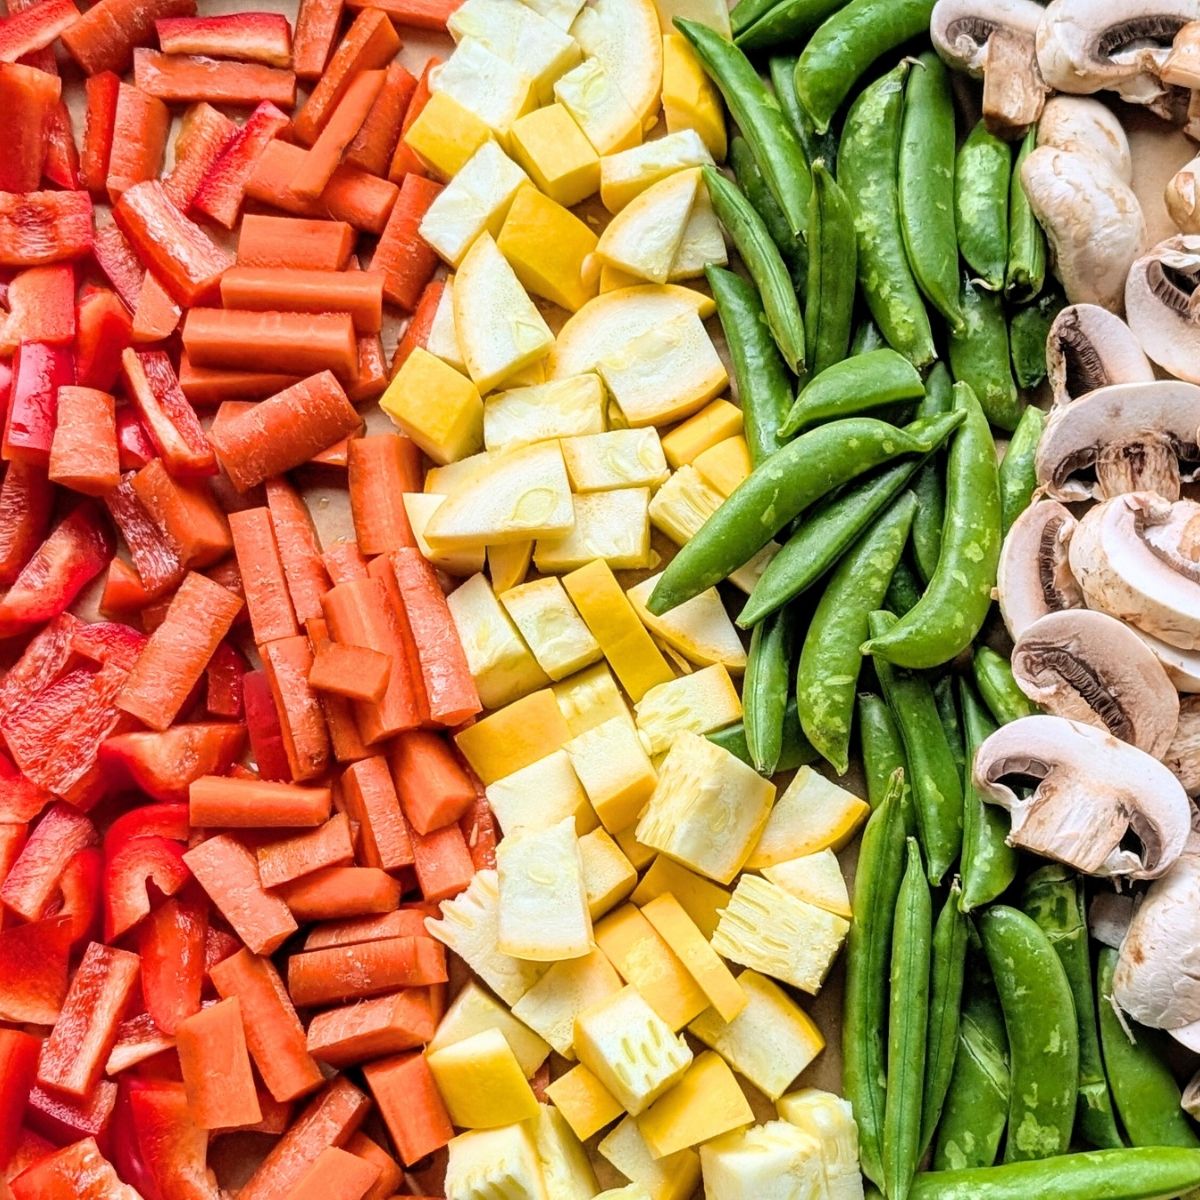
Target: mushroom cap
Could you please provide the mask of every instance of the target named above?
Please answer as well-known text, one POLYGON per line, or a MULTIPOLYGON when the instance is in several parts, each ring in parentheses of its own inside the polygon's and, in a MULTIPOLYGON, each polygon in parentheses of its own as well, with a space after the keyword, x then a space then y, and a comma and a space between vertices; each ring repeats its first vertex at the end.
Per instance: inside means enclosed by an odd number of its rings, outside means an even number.
POLYGON ((1162 664, 1172 683, 1179 692, 1189 694, 1200 693, 1200 652, 1186 650, 1169 644, 1141 630, 1131 626, 1136 634, 1145 642, 1162 664))
POLYGON ((1195 291, 1200 281, 1200 235, 1182 234, 1159 243, 1131 264, 1125 286, 1124 299, 1129 326, 1148 357, 1177 378, 1200 383, 1200 315, 1197 311, 1200 295, 1195 291))
POLYGON ((1171 502, 1153 493, 1138 492, 1121 495, 1091 508, 1079 522, 1068 548, 1069 563, 1089 608, 1102 610, 1167 643, 1186 650, 1200 650, 1200 548, 1196 544, 1196 531, 1200 529, 1200 504, 1187 500, 1171 502))
POLYGON ((1089 154, 1041 146, 1028 155, 1021 168, 1021 181, 1034 214, 1044 228, 1055 258, 1055 268, 1070 303, 1094 303, 1114 311, 1120 309, 1130 268, 1145 246, 1145 219, 1134 191, 1107 162, 1089 154))
POLYGON ((1163 757, 1164 763, 1179 779, 1188 795, 1194 797, 1200 795, 1200 696, 1189 696, 1182 699, 1175 736, 1163 757))
POLYGON ((1125 183, 1131 183, 1133 174, 1130 144, 1125 130, 1116 116, 1106 105, 1090 97, 1082 96, 1058 95, 1047 101, 1038 125, 1037 144, 1073 152, 1090 153, 1106 162, 1125 183))
POLYGON ((1000 27, 1009 28, 1033 37, 1043 16, 1042 5, 1029 0, 937 0, 930 17, 930 35, 936 51, 949 66, 977 77, 982 76, 987 42, 993 31, 1000 27))
POLYGON ((1178 492, 1179 460, 1196 461, 1200 456, 1196 433, 1200 428, 1200 386, 1176 380, 1156 380, 1149 382, 1114 384, 1099 388, 1069 404, 1053 408, 1036 451, 1037 480, 1050 496, 1063 500, 1106 499, 1119 492, 1151 488, 1165 494, 1178 492), (1095 468, 1097 478, 1085 477, 1095 468))
POLYGON ((1083 595, 1070 569, 1068 558, 1068 546, 1077 523, 1067 508, 1053 500, 1041 500, 1028 507, 1013 523, 1004 541, 998 568, 998 597, 1003 620, 1014 642, 1031 625, 1046 614, 1084 607, 1083 595))
POLYGON ((1155 378, 1152 366, 1129 327, 1115 314, 1095 304, 1074 304, 1061 310, 1050 327, 1046 347, 1047 371, 1052 387, 1055 406, 1068 403, 1099 388, 1120 383, 1152 382, 1155 378))
POLYGON ((1017 641, 1011 658, 1014 678, 1025 695, 1050 713, 1095 725, 1161 760, 1171 744, 1179 720, 1180 704, 1178 694, 1156 656, 1127 625, 1104 613, 1085 609, 1049 613, 1025 629, 1017 641))
POLYGON ((1156 878, 1169 870, 1183 850, 1189 832, 1191 805, 1180 782, 1157 759, 1093 726, 1058 716, 1038 715, 1012 721, 987 738, 977 751, 973 771, 975 785, 988 801, 1004 807, 1012 817, 1009 844, 1064 863, 1085 874, 1140 879, 1156 878), (1031 795, 1022 798, 1005 779, 1012 776, 1039 781, 1031 795), (1130 833, 1141 845, 1140 852, 1124 845, 1130 833))
MULTIPOLYGON (((1196 1053, 1200 1053, 1200 1020, 1167 1031, 1171 1037, 1187 1048, 1196 1053)), ((1181 1101, 1181 1105, 1187 1109, 1188 1098, 1186 1091, 1181 1101)), ((1194 1116, 1198 1114, 1191 1113, 1191 1109, 1186 1110, 1194 1116)))

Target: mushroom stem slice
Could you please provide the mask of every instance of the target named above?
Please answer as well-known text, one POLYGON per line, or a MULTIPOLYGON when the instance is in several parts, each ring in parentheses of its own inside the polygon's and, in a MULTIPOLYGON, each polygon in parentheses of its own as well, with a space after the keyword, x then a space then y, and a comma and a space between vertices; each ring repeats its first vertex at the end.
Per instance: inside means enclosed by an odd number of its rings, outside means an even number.
POLYGON ((1187 694, 1200 693, 1200 652, 1184 650, 1171 645, 1139 629, 1134 629, 1162 664, 1173 684, 1179 692, 1187 694))
POLYGON ((998 597, 1002 616, 1011 637, 1016 641, 1029 626, 1047 614, 1084 607, 1083 595, 1070 569, 1068 558, 1068 546, 1077 522, 1066 507, 1054 500, 1041 500, 1027 508, 1012 525, 1003 545, 998 571, 998 597))
POLYGON ((997 30, 1008 29, 1033 39, 1043 15, 1043 7, 1034 0, 938 0, 931 13, 930 34, 935 48, 944 61, 957 70, 977 77, 984 75, 988 43, 997 30))
POLYGON ((1090 725, 1060 717, 1038 715, 1011 722, 989 737, 977 751, 973 769, 975 783, 987 800, 1008 810, 1012 820, 1009 844, 1064 863, 1085 874, 1136 879, 1155 879, 1169 870, 1181 854, 1188 837, 1191 805, 1181 784, 1156 758, 1090 725), (1014 788, 1033 779, 1037 785, 1029 796, 1021 796, 1014 788))
POLYGON ((1200 696, 1191 695, 1182 699, 1175 735, 1163 758, 1164 763, 1179 779, 1189 796, 1200 796, 1200 696))
POLYGON ((1178 170, 1168 183, 1165 193, 1165 203, 1172 220, 1181 232, 1187 234, 1200 234, 1200 156, 1196 156, 1178 170))
POLYGON ((1131 265, 1125 287, 1125 304, 1129 326, 1148 357, 1175 377, 1200 383, 1200 318, 1197 289, 1200 284, 1200 235, 1181 234, 1158 244, 1131 265))
POLYGON ((1178 499, 1181 493, 1181 478, 1178 454, 1175 445, 1165 436, 1109 443, 1101 448, 1095 463, 1098 497, 1106 499, 1132 491, 1154 491, 1169 500, 1178 499))
POLYGON ((1121 318, 1094 304, 1075 304, 1062 309, 1054 321, 1048 334, 1046 351, 1048 376, 1052 385, 1054 405, 1066 404, 1099 388, 1120 383, 1153 382, 1155 378, 1152 366, 1129 328, 1121 318))
POLYGON ((1170 50, 1162 64, 1160 75, 1165 84, 1190 89, 1200 89, 1200 21, 1190 21, 1179 29, 1175 36, 1170 50))
POLYGON ((986 127, 993 135, 1008 140, 1020 139, 1040 117, 1046 100, 1047 90, 1038 68, 1033 35, 1008 27, 999 27, 988 39, 984 61, 984 82, 982 102, 982 114, 986 127))

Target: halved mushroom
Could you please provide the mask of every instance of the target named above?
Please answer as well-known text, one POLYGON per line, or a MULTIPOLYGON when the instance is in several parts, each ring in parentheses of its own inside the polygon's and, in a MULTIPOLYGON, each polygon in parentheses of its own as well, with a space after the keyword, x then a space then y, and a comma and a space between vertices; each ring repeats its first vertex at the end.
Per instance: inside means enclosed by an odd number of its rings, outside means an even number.
POLYGON ((1012 657, 1013 676, 1024 694, 1048 712, 1096 726, 1160 759, 1170 746, 1179 720, 1179 696, 1158 659, 1128 626, 1102 612, 1080 609, 1048 614, 1030 625, 1017 640, 1012 657))
POLYGON ((974 781, 987 800, 1006 809, 1012 817, 1009 844, 1066 864, 1085 874, 1138 879, 1154 879, 1168 871, 1182 852, 1188 834, 1191 805, 1179 781, 1154 757, 1087 724, 1058 716, 1037 715, 1010 722, 986 739, 975 756, 974 781), (1038 786, 1025 798, 1014 789, 1033 780, 1038 786))
POLYGON ((1172 683, 1179 692, 1191 694, 1200 693, 1200 652, 1185 650, 1167 643, 1135 627, 1134 632, 1145 642, 1163 666, 1172 683))
POLYGON ((1165 191, 1165 202, 1173 222, 1183 234, 1200 234, 1200 156, 1195 156, 1172 176, 1165 191))
POLYGON ((1164 83, 1192 90, 1200 89, 1200 20, 1191 20, 1177 31, 1170 50, 1161 66, 1160 75, 1164 83))
POLYGON ((1197 432, 1200 428, 1200 386, 1176 380, 1158 380, 1151 382, 1115 384, 1100 388, 1067 405, 1053 408, 1036 453, 1037 478, 1048 494, 1062 500, 1104 499, 1134 491, 1154 491, 1170 500, 1180 495, 1180 480, 1193 477, 1181 470, 1180 460, 1193 463, 1200 460, 1197 432))
POLYGON ((1028 507, 1013 523, 1004 541, 998 569, 998 597, 1002 616, 1011 637, 1015 640, 1032 624, 1047 614, 1083 607, 1083 595, 1069 567, 1068 546, 1077 522, 1063 505, 1053 500, 1041 500, 1028 507))
POLYGON ((1175 735, 1163 758, 1164 763, 1179 779, 1190 797, 1200 796, 1200 696, 1188 696, 1181 701, 1178 721, 1175 735))
POLYGON ((1155 378, 1152 366, 1128 327, 1118 316, 1094 304, 1075 304, 1062 309, 1050 327, 1046 349, 1047 371, 1053 390, 1053 400, 1056 405, 1068 403, 1099 388, 1121 383, 1152 382, 1155 378))
POLYGON ((1087 96, 1056 95, 1047 102, 1038 126, 1037 144, 1074 152, 1090 153, 1108 163, 1124 182, 1131 183, 1133 174, 1131 148, 1126 131, 1114 113, 1104 103, 1087 96))
POLYGON ((1200 504, 1189 500, 1170 502, 1153 493, 1137 492, 1116 497, 1092 508, 1081 518, 1068 548, 1069 564, 1089 607, 1105 611, 1174 646, 1187 650, 1200 649, 1200 504))
POLYGON ((1200 262, 1200 236, 1181 234, 1158 244, 1131 265, 1125 287, 1125 305, 1129 326, 1149 358, 1177 378, 1200 383, 1200 262))

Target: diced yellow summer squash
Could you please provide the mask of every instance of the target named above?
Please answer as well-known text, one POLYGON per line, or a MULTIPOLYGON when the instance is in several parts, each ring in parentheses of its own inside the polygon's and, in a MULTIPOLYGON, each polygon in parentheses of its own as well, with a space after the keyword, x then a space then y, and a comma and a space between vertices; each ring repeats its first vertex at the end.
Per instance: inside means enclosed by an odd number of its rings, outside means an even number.
POLYGON ((830 782, 810 767, 801 767, 779 800, 748 863, 751 868, 758 869, 828 848, 840 849, 849 842, 870 811, 866 803, 839 786, 830 782))
POLYGON ((748 447, 745 438, 740 434, 731 437, 706 450, 696 457, 693 464, 702 477, 724 497, 728 497, 751 473, 751 465, 748 447))
POLYGON ((697 133, 687 130, 647 142, 639 146, 602 157, 599 162, 601 199, 610 213, 618 213, 649 188, 675 174, 713 163, 713 159, 697 133))
POLYGON ((625 980, 634 986, 658 1016, 674 1030, 680 1030, 708 1006, 708 1001, 680 960, 641 912, 631 904, 626 904, 596 924, 595 940, 625 980))
POLYGON ((546 685, 549 681, 502 608, 486 578, 480 574, 471 577, 447 597, 447 603, 470 670, 482 702, 487 709, 498 709, 546 685))
POLYGON ((573 767, 601 824, 614 834, 626 828, 635 820, 655 788, 657 781, 655 769, 640 740, 627 710, 570 739, 565 746, 573 767))
POLYGON ((634 1117, 626 1117, 600 1141, 597 1148, 600 1154, 630 1180, 644 1188, 653 1200, 690 1200, 699 1185, 701 1177, 700 1158, 694 1150, 687 1149, 662 1159, 655 1159, 641 1134, 634 1117))
POLYGON ((689 220, 700 179, 699 169, 693 169, 676 173, 649 187, 612 218, 599 239, 595 252, 603 261, 628 273, 659 284, 666 283, 689 220))
POLYGON ((703 69, 692 47, 682 35, 670 31, 663 38, 663 75, 662 102, 667 128, 671 132, 687 129, 695 130, 716 160, 723 161, 727 149, 724 113, 719 93, 703 69))
POLYGON ((822 1200, 828 1195, 819 1142, 784 1121, 773 1121, 729 1134, 700 1148, 705 1194, 708 1200, 779 1200, 792 1197, 809 1197, 822 1200))
POLYGON ((504 452, 546 440, 562 439, 566 441, 585 435, 600 435, 605 427, 605 400, 602 383, 596 374, 587 374, 552 381, 539 385, 508 390, 491 395, 484 401, 483 424, 484 442, 489 451, 504 452))
POLYGON ((533 540, 524 541, 500 545, 488 545, 487 550, 487 567, 493 589, 497 592, 507 591, 524 580, 532 558, 533 540))
POLYGON ((824 1039, 818 1027, 796 1003, 774 982, 753 970, 746 970, 736 977, 748 1003, 733 1021, 727 1023, 710 1007, 690 1024, 689 1031, 704 1044, 719 1053, 739 1073, 770 1098, 775 1099, 782 1095, 800 1073, 807 1068, 824 1047, 824 1039))
POLYGON ((596 921, 630 894, 637 882, 637 871, 608 832, 601 828, 596 828, 579 839, 586 893, 591 917, 596 921))
POLYGON ((480 779, 487 785, 503 778, 562 747, 571 736, 552 693, 547 687, 523 697, 454 735, 456 744, 480 779))
POLYGON ((498 235, 498 247, 509 262, 522 285, 531 293, 572 312, 576 311, 597 294, 597 279, 585 279, 584 262, 596 249, 598 237, 586 224, 568 210, 530 185, 518 192, 498 235))
POLYGON ((675 427, 661 438, 666 459, 673 470, 677 470, 686 464, 694 462, 697 456, 718 443, 743 431, 742 410, 726 399, 716 399, 700 411, 675 427))
POLYGON ((600 159, 592 145, 564 105, 553 103, 527 114, 516 121, 509 132, 513 157, 526 171, 542 192, 559 204, 570 208, 598 191, 600 176, 600 159))
POLYGON ((733 1020, 746 1005, 747 999, 735 978, 710 945, 705 936, 671 893, 667 892, 652 899, 641 909, 642 913, 680 960, 718 1014, 726 1021, 733 1020))
POLYGON ((636 833, 636 825, 632 825, 613 834, 613 836, 622 851, 639 872, 649 866, 656 856, 656 851, 637 840, 636 833))
POLYGON ((561 573, 575 570, 599 559, 615 570, 642 569, 659 561, 652 556, 648 508, 651 491, 643 486, 618 490, 573 495, 574 525, 566 535, 552 538, 540 538, 535 545, 534 564, 542 573, 561 573))
POLYGON ((813 994, 818 992, 845 938, 849 925, 846 920, 799 899, 761 877, 745 874, 738 882, 729 904, 722 913, 712 941, 713 948, 724 957, 813 994))
POLYGON ((726 889, 691 871, 664 855, 658 855, 643 876, 630 898, 634 904, 642 908, 664 893, 671 893, 706 939, 710 939, 717 926, 720 911, 729 903, 730 894, 726 889))
POLYGON ((554 98, 569 114, 581 129, 598 155, 604 155, 639 144, 642 136, 641 122, 620 91, 615 80, 600 60, 594 57, 589 57, 555 82, 554 98))
POLYGON ((566 1120, 558 1110, 548 1105, 539 1105, 539 1114, 533 1121, 534 1139, 548 1192, 556 1200, 593 1200, 599 1186, 586 1151, 566 1120))
POLYGON ((434 461, 443 464, 474 454, 483 444, 483 406, 478 388, 458 371, 419 346, 413 350, 380 399, 380 406, 390 419, 434 461))
POLYGON ((820 1143, 832 1200, 850 1200, 855 1196, 861 1196, 863 1186, 859 1166, 858 1130, 850 1103, 835 1094, 814 1088, 804 1088, 779 1098, 776 1106, 780 1117, 816 1139, 820 1143))
POLYGON ((525 1078, 531 1077, 550 1054, 550 1045, 510 1013, 507 1007, 500 1003, 473 980, 469 980, 450 1004, 426 1048, 427 1052, 434 1052, 490 1029, 499 1030, 511 1048, 525 1078))
POLYGON ((517 119, 537 105, 535 82, 530 76, 492 52, 475 38, 467 37, 460 41, 447 61, 431 73, 431 92, 449 95, 484 122, 503 147, 507 150, 510 127, 517 119))
POLYGON ((616 717, 622 718, 629 724, 632 720, 629 710, 606 663, 600 663, 553 685, 554 695, 572 736, 576 737, 616 717))
POLYGON ((727 669, 719 663, 659 685, 647 692, 635 706, 635 720, 652 756, 667 753, 678 735, 684 732, 703 735, 741 720, 742 710, 740 698, 727 669))
POLYGON ((557 27, 565 31, 569 30, 583 4, 583 0, 521 0, 525 5, 551 22, 557 27))
POLYGON ((661 576, 655 575, 644 580, 626 593, 639 617, 656 638, 679 651, 689 662, 701 667, 721 663, 729 672, 741 674, 747 662, 745 649, 715 588, 711 588, 660 616, 651 614, 646 607, 646 602, 661 576))
POLYGON ((690 415, 724 390, 728 382, 726 370, 700 318, 693 313, 685 313, 641 335, 599 363, 597 368, 609 392, 631 426, 666 424, 690 415))
POLYGON ((444 282, 424 349, 465 375, 466 371, 454 323, 453 308, 453 277, 448 277, 444 282))
POLYGON ((568 817, 574 818, 576 831, 581 837, 597 828, 598 820, 576 775, 565 750, 558 749, 508 776, 488 785, 486 791, 488 802, 504 834, 543 829, 568 817))
POLYGON ((485 547, 481 545, 443 553, 436 551, 430 547, 424 536, 425 529, 434 512, 444 501, 444 495, 421 493, 404 493, 402 498, 416 544, 422 555, 440 569, 454 576, 470 576, 483 571, 485 560, 485 547))
POLYGON ((651 0, 594 0, 577 17, 570 30, 585 54, 599 59, 645 130, 653 128, 659 107, 662 78, 662 49, 657 14, 651 0))
POLYGON ((732 36, 728 5, 722 0, 654 0, 659 17, 661 29, 664 34, 670 34, 675 31, 674 18, 680 17, 706 25, 730 40, 732 36))
POLYGON ((695 201, 668 276, 670 283, 702 278, 708 265, 722 265, 728 264, 728 250, 722 228, 718 220, 706 187, 702 185, 698 187, 695 201))
POLYGON ((539 1033, 560 1055, 569 1060, 575 1060, 575 1021, 581 1012, 621 991, 621 980, 609 961, 600 950, 593 948, 586 956, 557 963, 513 1006, 514 1015, 539 1033))
POLYGON ((624 1110, 594 1074, 582 1065, 576 1065, 546 1087, 546 1094, 579 1138, 585 1140, 616 1120, 624 1114, 624 1110))
POLYGON ((535 386, 545 383, 547 379, 546 366, 547 357, 543 357, 529 363, 505 377, 503 382, 505 387, 510 389, 524 387, 535 386))
POLYGON ((849 920, 852 914, 846 882, 833 849, 826 848, 815 853, 787 860, 762 869, 763 875, 770 881, 799 898, 849 920))
POLYGON ((656 488, 670 476, 657 429, 641 429, 624 429, 562 439, 562 451, 573 490, 578 493, 640 487, 656 488))
POLYGON ((491 132, 484 120, 447 93, 440 92, 431 94, 428 102, 404 135, 405 144, 444 179, 450 179, 491 136, 491 132))
POLYGON ((601 294, 612 291, 641 285, 643 281, 639 276, 632 274, 601 260, 600 265, 599 285, 598 290, 601 294))
POLYGON ((438 1090, 454 1124, 463 1128, 493 1128, 529 1119, 537 1114, 537 1101, 509 1043, 498 1029, 490 1028, 425 1055, 438 1090))
POLYGON ((635 702, 655 685, 673 678, 671 670, 641 624, 607 564, 597 560, 564 576, 563 584, 576 607, 601 646, 606 658, 626 691, 635 702))
POLYGON ((490 466, 496 456, 487 451, 481 451, 463 459, 432 467, 426 473, 423 489, 424 493, 448 496, 490 466))
POLYGON ((493 868, 476 872, 467 889, 452 899, 441 903, 441 919, 427 918, 425 924, 427 931, 465 961, 472 971, 507 1004, 513 1005, 534 986, 547 970, 547 964, 522 960, 501 953, 496 946, 498 922, 499 889, 497 873, 493 868))
POLYGON ((679 733, 661 766, 657 785, 636 829, 639 840, 719 883, 730 883, 743 866, 767 820, 775 795, 775 786, 729 752, 695 733, 679 733))
POLYGON ((644 1186, 631 1182, 623 1187, 609 1189, 598 1194, 595 1200, 652 1200, 651 1194, 644 1186))
POLYGON ((491 1200, 503 1196, 519 1197, 523 1200, 552 1200, 544 1180, 530 1124, 520 1123, 493 1129, 469 1131, 454 1138, 449 1142, 445 1186, 446 1200, 491 1200))
POLYGON ((592 1071, 630 1114, 637 1115, 679 1080, 692 1062, 692 1054, 682 1037, 676 1035, 633 986, 627 986, 615 994, 589 1006, 575 1018, 575 1050, 581 1062, 592 1071))
POLYGON ((578 614, 558 579, 545 578, 528 582, 501 594, 499 598, 542 668, 552 680, 560 680, 602 658, 600 646, 578 614))
POLYGON ((650 1151, 659 1159, 754 1123, 754 1113, 732 1071, 718 1054, 709 1051, 699 1055, 680 1081, 638 1117, 638 1127, 650 1151))

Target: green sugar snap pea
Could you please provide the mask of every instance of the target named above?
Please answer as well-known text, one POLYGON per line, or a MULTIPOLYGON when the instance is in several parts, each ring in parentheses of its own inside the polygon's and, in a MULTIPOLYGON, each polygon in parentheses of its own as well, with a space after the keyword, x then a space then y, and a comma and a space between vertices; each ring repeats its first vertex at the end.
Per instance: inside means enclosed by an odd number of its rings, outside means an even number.
POLYGON ((955 206, 956 228, 961 254, 984 288, 997 292, 1003 290, 1008 259, 1009 233, 1009 199, 1012 169, 1012 151, 1009 144, 994 136, 981 120, 965 138, 958 152, 955 169, 955 206))
POLYGON ((811 117, 801 104, 795 89, 795 55, 774 55, 768 61, 768 72, 778 100, 801 145, 811 169, 820 160, 831 173, 836 164, 837 140, 831 130, 821 134, 816 131, 811 117))
POLYGON ((922 592, 921 584, 915 572, 909 565, 907 561, 902 559, 893 575, 885 600, 885 607, 898 616, 903 616, 914 608, 921 598, 922 592))
POLYGON ((904 798, 906 806, 911 805, 907 766, 902 742, 889 708, 881 697, 872 693, 860 693, 857 702, 858 725, 864 772, 867 784, 867 799, 872 810, 879 808, 895 770, 904 771, 904 798))
POLYGON ((1010 321, 1010 351, 1013 370, 1018 386, 1025 389, 1035 388, 1045 377, 1047 372, 1046 345, 1050 329, 1055 319, 1066 303, 1062 292, 1057 287, 1044 292, 1031 303, 1012 314, 1010 321))
POLYGON ((907 359, 893 350, 884 348, 837 362, 813 377, 804 385, 783 424, 781 434, 787 438, 809 425, 836 418, 850 416, 897 402, 924 396, 924 387, 920 374, 907 359))
POLYGON ((1015 520, 1030 504, 1037 485, 1036 452, 1045 423, 1045 414, 1033 405, 1026 408, 1011 438, 999 468, 1002 534, 1006 535, 1015 520))
POLYGON ((793 285, 798 289, 804 288, 807 269, 807 251, 802 240, 789 229, 787 222, 773 194, 767 186, 744 138, 736 136, 730 141, 728 158, 737 183, 752 206, 762 219, 786 266, 793 285))
POLYGON ((934 682, 932 691, 941 722, 957 768, 961 775, 965 762, 965 750, 963 728, 955 697, 954 678, 949 675, 943 675, 934 682))
POLYGON ((964 323, 960 333, 951 332, 948 339, 948 358, 954 378, 971 386, 991 423, 1005 430, 1015 430, 1023 409, 1023 403, 1012 376, 1008 329, 1001 295, 984 290, 965 275, 962 282, 961 305, 964 323))
MULTIPOLYGON (((804 736, 800 726, 795 696, 789 698, 784 713, 780 754, 775 769, 780 772, 790 771, 812 762, 819 756, 804 736)), ((743 721, 706 735, 708 740, 725 749, 747 764, 753 766, 743 721)))
POLYGON ((857 241, 851 206, 824 162, 818 161, 813 164, 813 189, 809 207, 808 266, 805 307, 807 360, 811 371, 816 377, 846 358, 849 346, 856 288, 857 241))
POLYGON ((986 645, 975 646, 972 656, 972 668, 975 681, 983 701, 995 722, 1002 725, 1026 716, 1033 715, 1039 710, 1021 691, 1014 678, 1009 660, 986 645))
MULTIPOLYGON (((736 43, 744 49, 761 49, 801 41, 812 33, 830 16, 845 4, 847 0, 784 0, 773 4, 748 24, 745 18, 732 24, 736 43)), ((730 17, 736 16, 740 3, 730 17)))
MULTIPOLYGON (((912 534, 913 556, 922 579, 927 582, 933 575, 940 555, 945 513, 944 455, 936 455, 921 467, 911 487, 919 503, 912 534)), ((945 363, 936 363, 926 381, 924 395, 917 411, 918 416, 927 417, 952 410, 953 402, 953 383, 945 363)))
POLYGON ((752 636, 743 685, 743 717, 752 764, 759 773, 769 776, 775 773, 782 752, 784 716, 789 696, 793 650, 793 623, 785 610, 774 615, 756 627, 752 636))
POLYGON ((867 353, 883 347, 887 344, 874 321, 867 317, 855 328, 849 348, 849 355, 853 356, 867 353))
POLYGON ((1021 168, 1024 161, 1037 145, 1037 129, 1034 125, 1028 131, 1022 142, 1014 164, 1010 189, 1009 216, 1009 247, 1004 289, 1007 299, 1018 302, 1026 302, 1039 295, 1045 282, 1046 260, 1046 247, 1045 236, 1030 206, 1021 181, 1021 168))

